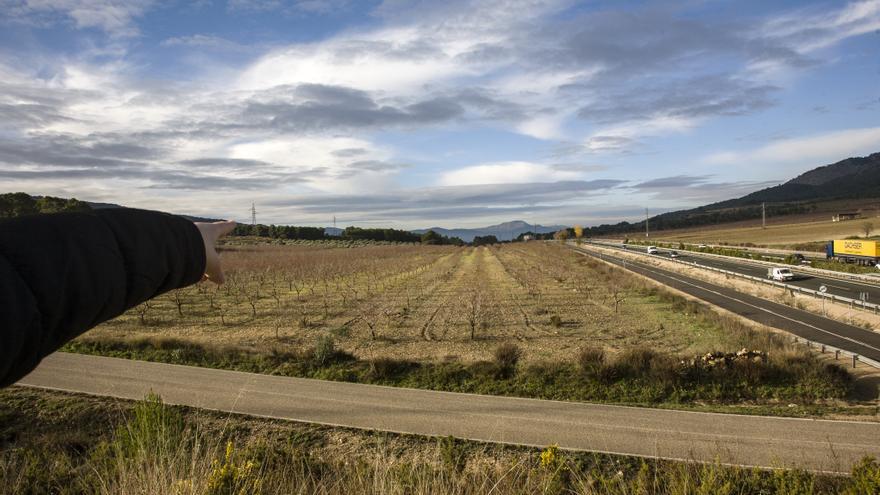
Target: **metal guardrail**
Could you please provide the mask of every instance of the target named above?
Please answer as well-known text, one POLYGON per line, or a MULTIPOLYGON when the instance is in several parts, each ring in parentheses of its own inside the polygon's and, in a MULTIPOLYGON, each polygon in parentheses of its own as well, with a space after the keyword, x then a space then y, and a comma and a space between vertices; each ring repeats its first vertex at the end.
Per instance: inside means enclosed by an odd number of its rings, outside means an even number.
MULTIPOLYGON (((815 268, 802 265, 793 265, 789 268, 809 274, 823 276, 829 278, 833 278, 863 282, 880 283, 880 277, 873 275, 855 274, 815 268)), ((694 255, 721 259, 729 261, 732 260, 763 266, 779 266, 779 263, 748 258, 744 258, 687 250, 680 250, 694 255)))
MULTIPOLYGON (((830 303, 839 302, 850 305, 854 310, 857 306, 862 309, 870 311, 876 314, 880 314, 880 305, 863 301, 825 293, 819 291, 780 282, 761 277, 757 277, 719 268, 703 265, 696 262, 690 262, 683 260, 671 258, 663 258, 664 260, 673 262, 688 266, 696 267, 724 274, 779 287, 794 292, 811 295, 818 299, 832 301, 830 303)), ((635 252, 639 254, 649 255, 639 252, 635 252)))
MULTIPOLYGON (((861 305, 865 309, 871 308, 876 315, 880 310, 880 305, 820 292, 771 280, 698 264, 697 262, 690 263, 686 261, 669 258, 663 258, 664 260, 678 263, 687 266, 700 268, 763 283, 790 290, 813 295, 819 298, 823 298, 832 302, 836 300, 850 304, 853 308, 857 305, 861 305)), ((850 357, 854 369, 859 362, 880 369, 880 362, 849 351, 825 344, 816 343, 797 336, 793 336, 795 342, 802 342, 811 348, 814 343, 823 354, 825 351, 834 352, 836 360, 842 354, 850 357)), ((641 254, 649 258, 650 255, 637 251, 626 251, 632 254, 641 254)), ((608 247, 600 245, 600 247, 608 247)))
POLYGON ((863 363, 875 368, 880 369, 880 362, 843 349, 840 349, 836 347, 811 341, 794 335, 793 339, 795 343, 803 343, 811 350, 815 348, 819 350, 820 354, 824 354, 827 352, 835 354, 835 360, 839 360, 841 354, 845 356, 849 356, 852 368, 856 368, 858 363, 863 363))

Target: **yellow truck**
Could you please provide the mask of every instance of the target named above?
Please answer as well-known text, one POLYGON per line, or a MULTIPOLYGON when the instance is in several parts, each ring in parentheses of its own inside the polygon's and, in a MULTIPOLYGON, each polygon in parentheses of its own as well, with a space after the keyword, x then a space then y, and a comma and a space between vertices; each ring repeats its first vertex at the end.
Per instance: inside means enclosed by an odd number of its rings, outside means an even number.
POLYGON ((826 247, 826 258, 849 263, 855 263, 867 265, 877 265, 880 260, 880 242, 875 241, 852 239, 846 239, 842 240, 834 240, 828 243, 826 247))

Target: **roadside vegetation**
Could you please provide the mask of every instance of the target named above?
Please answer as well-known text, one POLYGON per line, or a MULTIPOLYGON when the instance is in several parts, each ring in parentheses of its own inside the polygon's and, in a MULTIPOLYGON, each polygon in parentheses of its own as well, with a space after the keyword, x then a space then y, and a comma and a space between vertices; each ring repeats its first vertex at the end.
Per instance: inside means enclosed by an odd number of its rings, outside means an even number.
POLYGON ((149 396, 139 403, 14 387, 0 392, 0 494, 98 494, 147 493, 159 495, 322 494, 382 493, 387 494, 579 493, 626 494, 734 493, 797 494, 829 493, 868 494, 880 491, 880 464, 870 457, 840 470, 852 472, 849 477, 782 469, 765 470, 564 451, 552 445, 542 449, 485 444, 450 438, 432 438, 361 431, 230 415, 165 405, 158 396, 149 396))
MULTIPOLYGON (((266 374, 458 392, 563 400, 620 403, 633 405, 674 406, 793 416, 811 416, 828 412, 848 412, 842 407, 853 392, 853 380, 845 369, 835 364, 821 364, 805 350, 779 350, 771 352, 712 353, 684 358, 662 354, 647 348, 637 348, 609 357, 599 348, 586 348, 572 361, 520 363, 521 349, 514 344, 503 344, 496 348, 491 360, 427 362, 391 358, 359 359, 334 347, 332 338, 319 339, 314 348, 302 353, 277 352, 263 353, 228 347, 207 346, 166 339, 145 338, 131 341, 79 341, 64 347, 66 351, 150 361, 225 369, 266 374)), ((848 411, 853 414, 877 415, 877 407, 864 407, 848 411)))

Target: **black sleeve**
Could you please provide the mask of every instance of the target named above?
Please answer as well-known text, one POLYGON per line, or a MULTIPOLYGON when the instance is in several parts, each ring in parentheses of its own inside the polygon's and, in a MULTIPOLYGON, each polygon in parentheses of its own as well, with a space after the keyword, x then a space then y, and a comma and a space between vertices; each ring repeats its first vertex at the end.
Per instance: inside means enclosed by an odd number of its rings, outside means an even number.
POLYGON ((146 300, 173 289, 183 287, 199 281, 205 270, 205 249, 200 233, 193 223, 185 219, 163 213, 124 208, 99 210, 86 213, 67 213, 31 216, 0 221, 0 387, 8 386, 34 369, 43 357, 53 352, 72 338, 146 300))

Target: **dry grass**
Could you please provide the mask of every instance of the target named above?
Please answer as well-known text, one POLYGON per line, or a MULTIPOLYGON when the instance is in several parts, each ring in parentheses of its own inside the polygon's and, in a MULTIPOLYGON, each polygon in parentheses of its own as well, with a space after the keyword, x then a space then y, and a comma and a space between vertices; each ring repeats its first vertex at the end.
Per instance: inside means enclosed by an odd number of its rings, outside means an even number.
POLYGON ((454 357, 464 361, 486 360, 500 343, 514 340, 524 351, 523 361, 573 358, 584 344, 603 346, 609 353, 644 345, 663 351, 691 354, 720 349, 736 350, 745 344, 741 336, 673 308, 638 279, 556 245, 529 243, 477 248, 384 246, 343 249, 291 246, 260 246, 224 252, 229 282, 221 287, 204 284, 169 293, 89 332, 87 338, 122 339, 162 336, 203 344, 228 344, 259 351, 301 351, 314 345, 321 336, 332 334, 338 347, 362 359, 399 358, 434 362, 454 357))
POLYGON ((552 446, 543 449, 521 448, 462 441, 366 432, 246 417, 167 406, 154 397, 137 403, 18 388, 0 392, 0 417, 17 422, 4 427, 4 448, 0 453, 0 493, 116 494, 145 493, 161 495, 304 494, 342 494, 365 493, 400 494, 552 493, 615 494, 766 493, 770 494, 847 493, 873 493, 880 484, 880 465, 868 459, 854 466, 852 478, 814 474, 797 470, 763 470, 727 467, 714 464, 645 460, 630 457, 561 451, 552 446))
MULTIPOLYGON (((784 217, 784 223, 771 223, 764 229, 759 224, 731 225, 679 231, 674 230, 652 233, 652 238, 668 242, 677 242, 739 245, 748 244, 769 247, 785 248, 800 244, 846 238, 850 236, 862 236, 861 225, 863 221, 832 222, 830 216, 824 219, 784 217)), ((877 221, 876 217, 868 220, 877 221)))

